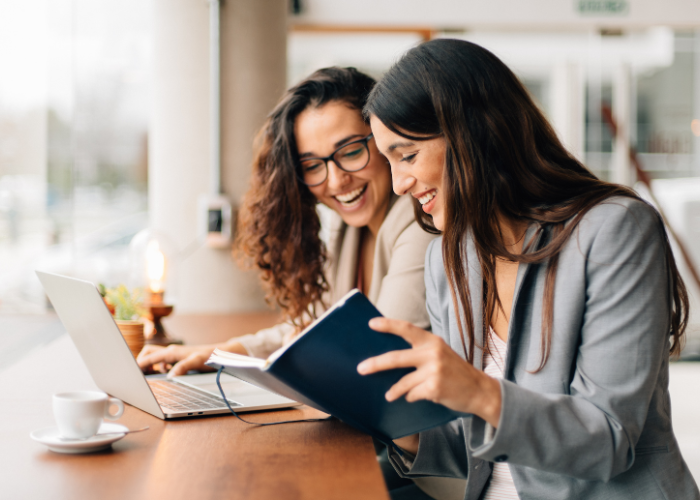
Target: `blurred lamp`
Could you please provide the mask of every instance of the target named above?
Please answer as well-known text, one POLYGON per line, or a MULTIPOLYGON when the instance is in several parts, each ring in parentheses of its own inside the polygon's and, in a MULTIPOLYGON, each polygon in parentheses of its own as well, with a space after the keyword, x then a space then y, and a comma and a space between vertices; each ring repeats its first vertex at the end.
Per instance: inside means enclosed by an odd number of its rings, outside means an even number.
POLYGON ((148 241, 145 252, 145 258, 149 299, 150 304, 163 304, 164 286, 166 278, 166 259, 164 254, 160 248, 160 242, 156 239, 152 239, 148 241))
POLYGON ((162 324, 161 320, 172 313, 174 305, 167 305, 164 300, 166 288, 172 285, 172 279, 168 279, 172 274, 169 269, 172 265, 175 253, 174 246, 166 236, 150 229, 146 229, 136 234, 130 244, 130 255, 132 274, 132 286, 144 289, 148 302, 144 304, 153 323, 153 333, 146 338, 146 344, 165 345, 176 343, 182 343, 168 337, 162 324))

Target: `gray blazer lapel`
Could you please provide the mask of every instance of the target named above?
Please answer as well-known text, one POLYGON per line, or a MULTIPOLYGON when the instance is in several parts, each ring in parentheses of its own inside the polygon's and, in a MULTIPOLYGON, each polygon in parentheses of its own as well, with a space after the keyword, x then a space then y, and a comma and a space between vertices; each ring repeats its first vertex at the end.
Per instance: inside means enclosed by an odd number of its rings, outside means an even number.
MULTIPOLYGON (((480 263, 477 255, 475 246, 472 238, 468 236, 466 253, 467 259, 466 267, 469 285, 471 292, 471 302, 472 316, 474 324, 474 332, 475 344, 473 356, 473 366, 479 370, 483 370, 483 335, 484 325, 482 297, 483 293, 483 281, 480 263)), ((460 311, 461 317, 465 316, 460 311)))
MULTIPOLYGON (((473 359, 473 365, 478 369, 483 370, 483 335, 484 331, 483 292, 483 282, 481 270, 473 239, 468 236, 467 243, 467 269, 470 289, 472 293, 471 299, 472 305, 472 313, 474 321, 475 347, 473 359)), ((521 263, 518 269, 510 319, 514 318, 514 314, 519 294, 529 270, 533 267, 531 264, 521 263)), ((531 249, 538 249, 542 243, 545 231, 536 232, 539 226, 531 223, 526 232, 525 237, 526 246, 533 238, 537 238, 532 243, 531 249)), ((512 352, 511 346, 514 341, 513 336, 514 329, 512 320, 509 325, 507 357, 505 367, 505 374, 507 378, 510 371, 511 359, 510 353, 512 352)))
MULTIPOLYGON (((504 374, 504 379, 513 380, 513 359, 514 345, 519 342, 518 333, 522 330, 514 326, 517 320, 516 309, 520 293, 527 277, 532 268, 537 264, 519 263, 515 288, 510 316, 510 320, 508 330, 508 338, 504 374)), ((537 224, 531 224, 527 229, 524 240, 525 246, 532 240, 528 253, 541 248, 545 238, 546 229, 536 232, 541 227, 537 224)))

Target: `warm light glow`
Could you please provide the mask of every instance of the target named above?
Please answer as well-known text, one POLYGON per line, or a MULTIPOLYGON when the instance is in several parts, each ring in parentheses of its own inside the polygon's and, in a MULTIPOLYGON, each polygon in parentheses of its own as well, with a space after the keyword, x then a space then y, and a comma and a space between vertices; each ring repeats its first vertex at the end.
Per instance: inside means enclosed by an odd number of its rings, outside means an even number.
POLYGON ((698 119, 693 119, 691 122, 691 130, 693 134, 697 137, 700 137, 700 120, 698 119))
POLYGON ((149 281, 149 286, 151 291, 157 293, 163 291, 163 284, 166 265, 165 256, 160 250, 159 243, 153 240, 148 243, 146 250, 147 273, 149 281))

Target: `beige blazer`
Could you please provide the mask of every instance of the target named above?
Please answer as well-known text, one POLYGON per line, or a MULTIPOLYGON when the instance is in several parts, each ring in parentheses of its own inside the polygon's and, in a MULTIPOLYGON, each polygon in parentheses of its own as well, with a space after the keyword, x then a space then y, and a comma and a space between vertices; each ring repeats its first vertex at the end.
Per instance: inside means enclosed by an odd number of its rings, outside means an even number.
MULTIPOLYGON (((423 328, 429 328, 429 319, 425 305, 424 265, 427 246, 436 237, 423 231, 415 221, 410 196, 399 197, 392 194, 389 211, 377 235, 371 286, 368 294, 369 298, 385 316, 409 321, 423 328)), ((333 213, 333 218, 330 224, 330 235, 328 245, 329 260, 326 275, 331 289, 326 303, 331 305, 356 286, 357 268, 361 229, 346 225, 337 214, 333 213)), ((238 339, 251 356, 265 358, 284 344, 285 339, 294 333, 294 326, 284 323, 238 339)))

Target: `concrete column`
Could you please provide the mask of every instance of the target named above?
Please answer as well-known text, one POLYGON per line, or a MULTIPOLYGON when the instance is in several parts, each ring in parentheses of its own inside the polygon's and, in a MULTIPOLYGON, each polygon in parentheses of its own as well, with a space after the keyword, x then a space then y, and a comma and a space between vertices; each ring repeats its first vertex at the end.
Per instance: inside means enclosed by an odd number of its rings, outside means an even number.
MULTIPOLYGON (((241 272, 228 251, 197 246, 198 215, 197 196, 209 193, 209 136, 211 129, 209 115, 209 6, 206 0, 154 0, 153 108, 150 127, 149 208, 152 228, 167 235, 182 252, 173 269, 174 283, 169 283, 166 293, 176 300, 177 311, 192 313, 216 313, 245 311, 265 308, 256 272, 241 272)), ((223 3, 221 12, 222 110, 222 135, 223 189, 236 206, 247 187, 250 168, 252 138, 285 86, 286 64, 286 2, 282 0, 228 0, 223 3)))
POLYGON ((631 128, 636 121, 636 116, 633 120, 631 111, 632 85, 633 81, 629 64, 621 62, 615 70, 613 77, 613 112, 618 128, 617 136, 613 144, 613 153, 611 169, 611 182, 631 186, 637 180, 631 168, 629 157, 630 133, 631 128))
POLYGON ((286 60, 287 32, 286 19, 288 2, 284 0, 225 0, 221 9, 222 77, 222 187, 236 206, 247 189, 250 172, 253 139, 272 109, 286 89, 286 60))
POLYGON ((555 64, 551 79, 551 114, 552 122, 562 143, 579 161, 584 161, 584 136, 585 118, 584 114, 585 100, 585 90, 582 66, 576 62, 567 61, 555 64))

